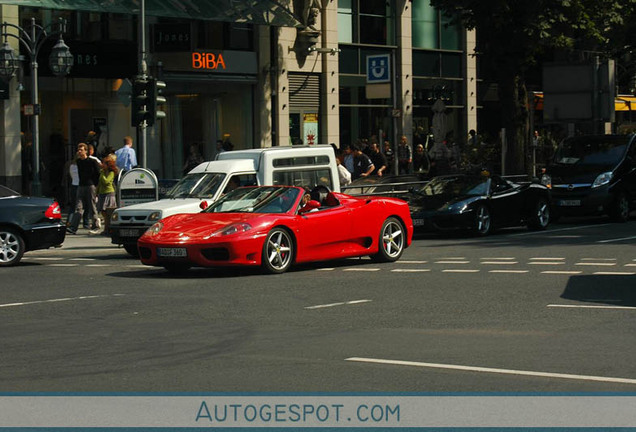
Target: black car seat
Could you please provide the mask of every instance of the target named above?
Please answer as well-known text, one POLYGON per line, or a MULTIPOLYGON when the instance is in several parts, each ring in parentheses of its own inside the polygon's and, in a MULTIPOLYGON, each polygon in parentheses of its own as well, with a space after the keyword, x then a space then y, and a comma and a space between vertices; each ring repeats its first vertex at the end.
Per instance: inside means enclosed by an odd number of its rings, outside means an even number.
POLYGON ((327 206, 326 198, 330 191, 329 188, 323 185, 317 185, 311 190, 310 195, 311 199, 317 201, 322 205, 320 206, 327 206))

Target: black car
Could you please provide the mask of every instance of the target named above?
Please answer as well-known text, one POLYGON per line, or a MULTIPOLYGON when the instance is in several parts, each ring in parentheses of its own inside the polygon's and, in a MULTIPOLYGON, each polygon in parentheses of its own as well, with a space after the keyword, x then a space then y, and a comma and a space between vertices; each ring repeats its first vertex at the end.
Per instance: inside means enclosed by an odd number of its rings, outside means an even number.
POLYGON ((427 173, 416 173, 412 174, 405 174, 385 176, 371 176, 358 178, 349 184, 341 187, 342 191, 347 194, 355 196, 364 195, 377 195, 401 198, 408 193, 411 188, 423 185, 429 178, 427 173))
POLYGON ((552 206, 556 216, 579 216, 608 214, 614 221, 626 221, 636 199, 636 135, 606 135, 573 137, 564 141, 557 149, 553 160, 541 182, 552 189, 552 206))
POLYGON ((478 175, 459 174, 435 177, 418 189, 412 189, 408 200, 415 229, 421 231, 469 230, 479 235, 486 235, 496 228, 526 225, 531 229, 545 229, 550 221, 550 192, 548 188, 537 183, 528 182, 521 184, 514 183, 496 175, 478 175))
POLYGON ((19 263, 24 253, 28 251, 48 248, 61 245, 65 239, 66 227, 61 218, 61 210, 59 204, 51 198, 43 198, 22 196, 18 193, 6 187, 0 185, 0 266, 10 266, 19 263))

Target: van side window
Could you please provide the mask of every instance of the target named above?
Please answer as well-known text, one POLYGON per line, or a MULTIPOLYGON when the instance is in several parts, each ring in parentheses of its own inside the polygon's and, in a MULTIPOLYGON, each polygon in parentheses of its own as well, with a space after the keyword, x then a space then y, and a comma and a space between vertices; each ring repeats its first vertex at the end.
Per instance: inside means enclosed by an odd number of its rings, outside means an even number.
POLYGON ((256 174, 244 174, 242 175, 233 175, 229 180, 223 192, 225 194, 238 187, 247 186, 253 186, 257 185, 256 174))
POLYGON ((273 185, 290 185, 304 187, 312 189, 316 186, 321 185, 328 187, 331 191, 333 188, 333 181, 331 177, 331 172, 329 168, 322 169, 302 169, 291 171, 275 170, 272 174, 273 185))

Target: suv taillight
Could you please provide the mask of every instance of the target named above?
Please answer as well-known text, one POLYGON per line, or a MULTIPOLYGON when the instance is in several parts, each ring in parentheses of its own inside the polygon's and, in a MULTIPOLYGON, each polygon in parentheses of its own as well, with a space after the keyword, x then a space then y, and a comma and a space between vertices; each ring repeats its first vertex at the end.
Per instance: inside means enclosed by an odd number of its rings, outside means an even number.
POLYGON ((61 214, 61 209, 58 203, 57 202, 53 202, 47 209, 45 212, 45 217, 51 219, 61 219, 62 215, 61 214))

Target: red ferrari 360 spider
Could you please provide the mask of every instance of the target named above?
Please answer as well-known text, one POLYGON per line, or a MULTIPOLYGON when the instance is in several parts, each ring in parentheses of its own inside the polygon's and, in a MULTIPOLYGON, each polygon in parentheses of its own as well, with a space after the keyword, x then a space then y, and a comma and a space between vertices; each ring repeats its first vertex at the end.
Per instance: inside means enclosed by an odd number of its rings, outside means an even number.
POLYGON ((283 273, 294 263, 298 263, 368 255, 377 260, 389 262, 398 260, 412 239, 413 227, 408 204, 403 200, 381 197, 354 197, 329 191, 319 185, 307 198, 306 190, 300 187, 278 186, 237 188, 198 214, 179 214, 165 218, 153 225, 137 242, 142 263, 153 266, 162 266, 172 272, 181 272, 193 266, 208 267, 237 266, 261 266, 268 273, 283 273))

